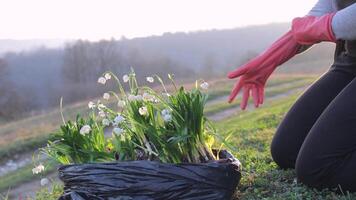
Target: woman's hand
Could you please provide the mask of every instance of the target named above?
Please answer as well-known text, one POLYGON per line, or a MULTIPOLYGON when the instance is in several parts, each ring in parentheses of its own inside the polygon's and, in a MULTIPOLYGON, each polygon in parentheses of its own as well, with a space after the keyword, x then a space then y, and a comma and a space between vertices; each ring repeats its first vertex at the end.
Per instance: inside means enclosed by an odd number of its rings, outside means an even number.
POLYGON ((228 78, 232 79, 240 77, 240 78, 235 85, 229 97, 230 104, 235 98, 242 88, 243 94, 242 100, 240 106, 242 110, 246 109, 248 100, 251 93, 252 95, 255 107, 257 107, 264 102, 264 89, 267 80, 274 70, 279 66, 297 54, 302 47, 302 45, 298 44, 293 35, 291 31, 289 31, 278 40, 270 46, 271 47, 261 54, 244 65, 229 73, 228 78))

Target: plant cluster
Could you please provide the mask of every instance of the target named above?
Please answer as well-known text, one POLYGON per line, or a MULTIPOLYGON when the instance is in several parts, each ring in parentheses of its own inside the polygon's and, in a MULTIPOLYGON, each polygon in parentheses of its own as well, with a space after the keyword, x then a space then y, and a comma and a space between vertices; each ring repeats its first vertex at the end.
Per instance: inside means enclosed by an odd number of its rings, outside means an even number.
POLYGON ((98 79, 98 83, 105 85, 108 81, 116 80, 118 87, 118 92, 110 91, 103 94, 103 100, 109 102, 114 99, 116 104, 114 108, 104 105, 100 99, 97 103, 89 102, 90 113, 87 118, 79 117, 74 121, 69 121, 64 123, 42 151, 62 164, 100 162, 104 162, 117 160, 121 161, 138 160, 155 160, 167 163, 180 163, 184 162, 197 163, 218 159, 211 151, 216 138, 220 138, 212 125, 204 115, 204 109, 208 95, 202 90, 207 90, 209 84, 203 81, 197 81, 194 89, 188 91, 183 87, 177 87, 171 75, 167 75, 175 90, 168 92, 165 85, 159 76, 147 77, 147 81, 150 85, 156 81, 162 85, 162 91, 155 90, 147 86, 139 86, 134 72, 124 76, 121 81, 117 76, 110 72, 106 72, 98 79), (127 86, 127 92, 123 86, 127 86))

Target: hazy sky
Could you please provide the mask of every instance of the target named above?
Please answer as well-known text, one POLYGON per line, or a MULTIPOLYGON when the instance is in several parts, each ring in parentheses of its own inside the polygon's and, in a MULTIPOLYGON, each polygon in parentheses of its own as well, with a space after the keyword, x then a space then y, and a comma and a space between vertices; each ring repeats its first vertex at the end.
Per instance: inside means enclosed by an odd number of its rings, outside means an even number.
POLYGON ((305 15, 311 8, 315 4, 316 0, 0 0, 0 39, 23 39, 46 38, 68 38, 75 39, 80 38, 94 40, 113 37, 119 38, 123 35, 129 38, 141 36, 156 35, 166 32, 188 31, 212 29, 232 28, 254 24, 263 24, 273 22, 285 22, 290 21, 293 17, 305 15))

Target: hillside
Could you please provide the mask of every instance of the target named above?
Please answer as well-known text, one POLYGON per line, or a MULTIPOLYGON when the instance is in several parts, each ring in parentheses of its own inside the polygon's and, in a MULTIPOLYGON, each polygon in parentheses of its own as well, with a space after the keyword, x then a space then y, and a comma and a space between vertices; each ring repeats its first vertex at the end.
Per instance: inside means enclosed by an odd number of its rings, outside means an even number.
MULTIPOLYGON (((129 71, 132 66, 142 77, 149 75, 154 71, 163 76, 168 73, 174 73, 177 79, 195 80, 200 78, 221 77, 231 70, 257 55, 288 29, 289 24, 272 24, 224 30, 217 30, 183 33, 168 33, 158 36, 130 39, 122 38, 118 40, 113 39, 94 42, 80 40, 69 42, 61 48, 38 48, 31 51, 6 53, 0 59, 0 92, 4 95, 0 102, 0 123, 17 119, 50 109, 58 105, 58 99, 62 96, 67 103, 81 102, 81 100, 101 95, 102 89, 95 84, 97 79, 103 71, 110 70, 121 76, 129 71)), ((322 73, 330 66, 333 56, 333 44, 325 44, 317 45, 301 55, 299 55, 277 70, 283 73, 322 73)), ((0 46, 9 42, 0 40, 0 46)), ((45 44, 50 44, 50 42, 41 41, 45 44)))

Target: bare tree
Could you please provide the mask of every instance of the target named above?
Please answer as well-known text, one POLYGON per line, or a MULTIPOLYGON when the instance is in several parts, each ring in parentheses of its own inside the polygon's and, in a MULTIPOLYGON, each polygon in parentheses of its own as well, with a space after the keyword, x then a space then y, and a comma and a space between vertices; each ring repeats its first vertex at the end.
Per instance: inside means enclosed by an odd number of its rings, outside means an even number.
POLYGON ((11 81, 7 78, 9 74, 6 61, 4 59, 0 59, 0 95, 1 93, 0 100, 0 118, 3 120, 10 120, 20 116, 22 114, 25 107, 24 100, 17 92, 11 81))

